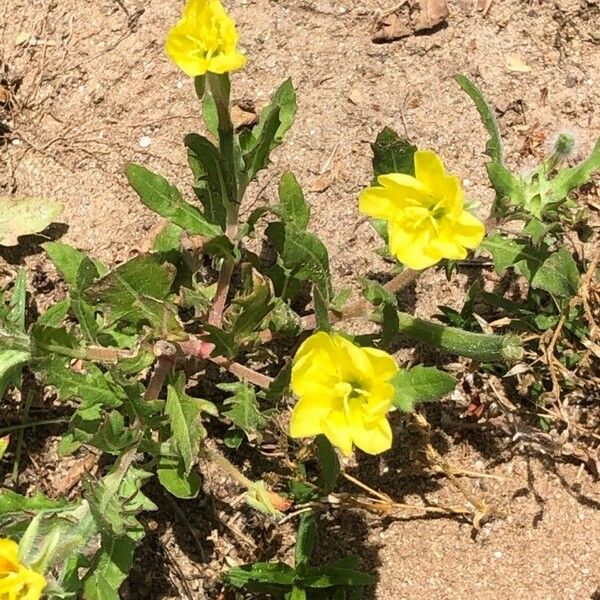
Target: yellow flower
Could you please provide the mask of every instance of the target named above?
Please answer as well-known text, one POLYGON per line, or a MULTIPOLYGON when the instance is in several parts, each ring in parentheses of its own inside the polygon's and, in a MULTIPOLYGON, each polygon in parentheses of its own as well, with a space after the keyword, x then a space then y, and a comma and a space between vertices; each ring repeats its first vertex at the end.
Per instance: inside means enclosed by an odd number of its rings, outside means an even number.
POLYGON ((446 174, 442 161, 433 151, 417 151, 414 156, 415 177, 396 173, 380 176, 378 180, 379 186, 366 189, 359 195, 359 210, 366 215, 387 221, 390 252, 411 269, 422 269, 432 266, 444 258, 459 260, 466 258, 467 249, 475 249, 481 242, 485 232, 484 225, 475 217, 464 209, 464 197, 459 178, 446 174))
POLYGON ((18 546, 14 541, 7 539, 0 539, 0 600, 39 600, 46 583, 45 578, 40 574, 28 568, 20 563, 18 556, 18 546))
POLYGON ((346 455, 351 455, 353 444, 369 454, 378 454, 389 449, 392 443, 392 433, 386 415, 392 406, 394 387, 388 382, 399 370, 395 360, 386 352, 372 348, 361 348, 337 334, 319 332, 308 338, 300 347, 294 358, 291 382, 293 392, 299 399, 291 416, 290 435, 295 438, 308 437, 323 434, 346 455))
POLYGON ((219 0, 187 0, 182 17, 169 33, 167 37, 165 49, 170 58, 190 77, 200 76, 209 72, 221 74, 244 67, 246 57, 237 50, 238 35, 234 23, 225 10, 219 0))

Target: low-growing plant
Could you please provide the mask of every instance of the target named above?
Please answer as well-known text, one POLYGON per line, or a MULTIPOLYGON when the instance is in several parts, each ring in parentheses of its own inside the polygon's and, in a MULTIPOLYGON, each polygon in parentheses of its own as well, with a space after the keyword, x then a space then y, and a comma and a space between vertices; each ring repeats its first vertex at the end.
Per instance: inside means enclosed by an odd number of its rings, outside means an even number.
MULTIPOLYGON (((74 407, 57 449, 64 456, 88 447, 104 460, 101 477, 84 476, 79 498, 71 501, 50 499, 40 493, 27 497, 10 490, 0 491, 0 529, 7 540, 0 540, 0 597, 36 600, 42 593, 52 599, 116 600, 144 533, 140 514, 157 509, 142 489, 153 478, 174 497, 193 503, 203 487, 199 459, 211 461, 246 489, 246 502, 275 521, 294 506, 300 516, 294 565, 260 562, 231 568, 223 579, 232 588, 294 600, 309 598, 358 598, 376 578, 357 569, 358 561, 350 556, 322 565, 311 564, 319 513, 345 501, 335 490, 341 473, 369 496, 352 504, 386 511, 396 506, 390 498, 342 472, 336 448, 349 457, 355 449, 377 455, 392 448, 391 412, 405 412, 422 437, 422 460, 437 466, 466 497, 471 508, 416 505, 411 510, 471 516, 475 525, 500 512, 470 492, 430 442, 430 426, 418 408, 448 395, 457 383, 452 375, 433 366, 401 367, 391 354, 399 337, 475 361, 482 369, 535 371, 535 345, 544 341, 550 382, 560 388, 575 356, 594 342, 590 334, 590 306, 583 282, 598 266, 563 243, 582 218, 570 195, 600 167, 600 142, 589 159, 577 167, 563 168, 573 140, 561 135, 552 156, 526 178, 512 174, 504 164, 495 116, 474 84, 461 75, 457 80, 475 102, 490 135, 488 172, 497 197, 487 227, 471 212, 458 177, 448 174, 438 154, 419 148, 386 127, 372 144, 374 180, 360 195, 359 207, 383 238, 382 255, 392 264, 388 283, 360 278, 360 298, 350 303, 348 290, 333 290, 327 247, 310 228, 311 208, 295 175, 287 170, 279 179, 277 204, 261 204, 253 183, 270 162, 296 115, 296 93, 290 80, 283 82, 260 113, 258 124, 235 129, 231 115, 231 72, 245 66, 234 23, 217 0, 189 0, 180 21, 167 36, 166 52, 193 81, 208 135, 192 132, 184 139, 194 198, 144 165, 128 164, 124 172, 143 204, 166 220, 150 251, 112 268, 58 240, 42 245, 69 289, 65 297, 34 319, 27 313, 26 272, 21 270, 0 304, 0 391, 23 389, 22 374, 53 392, 55 401, 74 407), (427 268, 444 263, 449 275, 471 248, 490 253, 497 272, 512 268, 529 283, 525 299, 512 300, 475 286, 462 312, 442 308, 445 323, 421 319, 404 310, 398 294, 427 268), (225 454, 252 453, 269 434, 291 458, 285 477, 274 484, 248 478, 225 454), (377 325, 362 335, 350 335, 342 323, 359 316, 377 325), (486 323, 474 303, 491 305, 500 324, 486 323), (517 234, 504 234, 504 225, 516 219, 525 224, 517 234), (313 459, 321 466, 317 474, 308 465, 313 459), (293 402, 289 428, 285 415, 293 402)), ((542 373, 535 382, 545 389, 549 382, 542 373)), ((1 438, 0 457, 7 451, 8 438, 1 438)))

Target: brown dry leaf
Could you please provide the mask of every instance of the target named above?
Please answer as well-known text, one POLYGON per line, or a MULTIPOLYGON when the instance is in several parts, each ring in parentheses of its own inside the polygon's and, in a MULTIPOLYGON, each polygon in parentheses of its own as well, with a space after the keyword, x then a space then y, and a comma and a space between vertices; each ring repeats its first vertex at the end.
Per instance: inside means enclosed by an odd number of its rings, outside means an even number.
POLYGON ((527 73, 531 71, 531 67, 526 64, 517 54, 511 54, 506 57, 505 65, 508 71, 519 73, 527 73))
POLYGON ((388 43, 408 36, 412 34, 412 31, 406 20, 395 14, 390 14, 379 21, 377 25, 377 29, 372 38, 372 42, 377 43, 388 43))
POLYGON ((231 112, 232 120, 236 129, 237 130, 248 127, 251 127, 258 123, 259 119, 259 115, 256 110, 246 105, 242 106, 236 104, 232 108, 231 112))
POLYGON ((51 496, 56 497, 61 497, 66 495, 72 488, 76 486, 84 475, 95 470, 100 457, 96 454, 90 454, 76 461, 71 465, 66 475, 54 484, 51 496))
POLYGON ((317 193, 321 193, 327 190, 331 186, 333 181, 332 172, 330 171, 323 174, 318 177, 313 183, 311 187, 311 191, 317 193))
POLYGON ((419 6, 420 10, 419 17, 415 26, 415 30, 419 31, 431 29, 446 21, 449 15, 448 6, 447 8, 446 0, 419 0, 419 6))

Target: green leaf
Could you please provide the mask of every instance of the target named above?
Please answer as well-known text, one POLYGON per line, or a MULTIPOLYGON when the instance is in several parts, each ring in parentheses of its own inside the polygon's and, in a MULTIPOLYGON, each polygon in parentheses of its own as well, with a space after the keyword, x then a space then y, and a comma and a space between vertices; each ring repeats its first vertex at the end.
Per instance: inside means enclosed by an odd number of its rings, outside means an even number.
POLYGON ((307 600, 307 595, 305 590, 299 587, 294 586, 290 592, 286 594, 284 600, 307 600))
POLYGON ((285 394, 289 387, 291 379, 292 366, 292 362, 290 361, 278 371, 276 376, 266 391, 265 396, 266 400, 271 401, 279 399, 285 394))
POLYGON ((278 89, 271 98, 271 102, 261 112, 259 122, 250 134, 241 139, 245 166, 246 182, 252 181, 260 170, 267 166, 270 154, 282 141, 285 134, 293 123, 296 111, 296 95, 291 80, 287 79, 278 89))
POLYGON ((236 427, 244 431, 247 437, 251 440, 255 438, 261 429, 265 427, 267 423, 267 418, 261 413, 254 388, 242 382, 230 383, 217 384, 217 388, 235 394, 224 401, 224 405, 232 406, 228 411, 222 414, 229 418, 236 427))
POLYGON ((295 551, 295 565, 297 571, 307 566, 314 549, 317 537, 317 526, 316 517, 313 512, 307 512, 302 514, 299 523, 295 551))
POLYGON ((0 196, 0 246, 15 246, 19 243, 18 238, 22 236, 38 233, 47 228, 58 216, 62 211, 62 206, 59 202, 41 200, 36 198, 27 198, 20 200, 0 196))
POLYGON ((417 366, 407 370, 400 370, 389 382, 394 388, 395 394, 393 402, 398 409, 404 412, 413 412, 416 405, 437 400, 454 390, 457 380, 451 375, 432 367, 417 366))
POLYGON ((322 330, 329 330, 329 317, 328 312, 332 296, 331 280, 327 248, 314 234, 300 230, 292 224, 270 223, 266 229, 266 234, 280 256, 285 268, 291 272, 294 277, 302 281, 312 281, 314 285, 314 302, 318 328, 322 330))
POLYGON ((100 274, 97 263, 91 260, 82 252, 64 243, 55 241, 53 242, 48 242, 42 245, 68 285, 72 288, 80 290, 84 289, 90 285, 100 274))
POLYGON ((247 182, 252 181, 260 170, 264 169, 269 163, 271 151, 277 144, 275 140, 281 124, 280 119, 280 107, 275 105, 268 108, 267 112, 260 116, 265 119, 256 128, 260 127, 260 132, 251 150, 244 155, 245 173, 247 182))
POLYGON ((52 499, 39 492, 32 496, 28 497, 7 489, 3 489, 0 493, 0 521, 8 516, 14 516, 20 513, 36 513, 42 511, 53 511, 66 508, 72 505, 63 499, 52 499))
POLYGON ((237 296, 233 301, 231 306, 227 312, 227 318, 231 324, 231 328, 235 338, 240 342, 252 335, 271 311, 275 305, 271 300, 271 290, 267 280, 261 275, 253 269, 246 278, 247 293, 237 296))
POLYGON ((203 335, 203 339, 215 345, 215 348, 212 353, 215 356, 224 356, 228 358, 234 358, 237 352, 237 348, 233 334, 210 324, 204 324, 205 335, 203 335))
POLYGON ((285 563, 275 563, 255 562, 255 563, 234 567, 225 573, 223 577, 226 583, 237 588, 245 588, 252 583, 264 583, 282 586, 289 586, 293 585, 296 575, 295 570, 285 563))
POLYGON ((128 164, 125 169, 126 175, 130 184, 140 197, 141 201, 149 208, 178 226, 192 234, 210 238, 221 233, 221 228, 211 222, 195 207, 184 200, 178 188, 172 185, 163 177, 153 173, 141 165, 128 164))
POLYGON ((161 444, 161 452, 158 458, 157 469, 157 475, 160 482, 167 491, 176 497, 182 499, 191 499, 197 497, 199 493, 201 485, 201 480, 197 471, 190 471, 186 473, 186 467, 180 456, 177 456, 171 443, 168 442, 161 444))
POLYGON ((182 239, 184 231, 182 228, 169 221, 164 226, 153 241, 152 250, 158 253, 178 252, 181 248, 182 239))
POLYGON ((319 567, 307 567, 304 572, 300 580, 303 586, 309 588, 326 588, 338 586, 345 586, 349 587, 373 585, 377 583, 377 577, 373 575, 351 569, 347 569, 328 565, 319 567))
POLYGON ((127 262, 97 281, 83 292, 84 297, 90 302, 104 310, 109 325, 121 320, 134 324, 148 322, 158 334, 175 334, 182 329, 174 306, 166 302, 170 294, 175 275, 175 268, 169 263, 163 262, 159 255, 141 255, 127 262))
POLYGON ((38 318, 37 323, 41 325, 47 325, 55 328, 59 327, 67 316, 70 309, 70 299, 67 298, 58 302, 52 306, 38 318))
POLYGON ((336 453, 330 441, 323 435, 319 435, 315 438, 315 442, 317 449, 317 457, 320 465, 321 471, 318 484, 326 495, 333 491, 340 473, 340 464, 336 453))
POLYGON ((512 267, 529 281, 534 289, 542 289, 560 298, 569 298, 576 294, 579 286, 579 273, 575 262, 570 252, 564 246, 552 254, 545 248, 536 248, 524 241, 508 239, 499 234, 495 234, 483 241, 481 247, 491 253, 494 261, 495 269, 501 274, 507 267, 512 267))
POLYGON ((378 306, 382 304, 386 304, 396 308, 399 305, 396 296, 385 289, 384 286, 377 282, 366 278, 359 278, 361 284, 363 288, 363 295, 369 302, 375 306, 378 306))
POLYGON ((26 296, 27 279, 26 270, 21 268, 18 273, 13 286, 11 299, 8 305, 8 311, 4 320, 9 328, 22 332, 26 331, 25 330, 26 296))
POLYGON ((579 281, 580 277, 576 262, 569 251, 566 247, 561 247, 559 250, 551 254, 540 266, 535 273, 531 281, 532 288, 542 289, 560 298, 569 298, 575 295, 579 288, 579 281))
POLYGON ((552 203, 560 202, 562 199, 566 198, 571 191, 583 185, 589 181, 594 173, 600 170, 600 138, 599 138, 588 158, 578 165, 574 167, 560 170, 556 176, 549 182, 550 186, 548 201, 552 203))
POLYGON ((219 151, 215 145, 204 137, 197 134, 188 134, 184 141, 188 151, 188 162, 195 178, 194 189, 204 208, 204 216, 213 224, 219 227, 220 232, 225 231, 226 221, 226 204, 232 197, 233 193, 226 175, 226 167, 219 151))
POLYGON ((490 136, 486 146, 486 153, 491 159, 487 166, 489 178, 497 193, 497 202, 503 203, 505 198, 509 198, 518 206, 523 206, 525 202, 525 195, 523 182, 512 174, 504 165, 501 138, 496 118, 493 110, 487 102, 478 87, 464 75, 456 75, 455 79, 462 89, 467 93, 474 103, 480 115, 482 122, 490 136))
POLYGON ((415 176, 414 161, 414 157, 417 147, 405 139, 400 137, 393 129, 386 127, 377 136, 375 143, 371 144, 373 155, 373 168, 375 180, 381 175, 393 173, 399 173, 415 176))
POLYGON ((202 116, 207 129, 213 137, 218 138, 218 113, 216 104, 212 94, 205 94, 203 98, 202 109, 202 116))
POLYGON ((200 421, 201 404, 195 399, 185 393, 185 376, 180 372, 175 379, 167 387, 167 399, 165 405, 165 414, 168 418, 174 445, 183 460, 185 476, 189 474, 197 459, 201 440, 207 435, 200 421))
POLYGON ((30 353, 18 350, 4 350, 0 352, 0 400, 9 386, 19 385, 21 370, 27 363, 31 357, 30 353))
POLYGON ((84 579, 83 594, 83 600, 120 600, 119 588, 126 579, 133 562, 136 541, 126 536, 119 537, 103 536, 101 547, 96 555, 88 573, 84 579))
POLYGON ((279 210, 282 220, 287 223, 291 223, 301 230, 305 230, 310 220, 310 206, 305 202, 303 191, 293 173, 287 170, 282 176, 280 180, 278 192, 280 201, 279 210))

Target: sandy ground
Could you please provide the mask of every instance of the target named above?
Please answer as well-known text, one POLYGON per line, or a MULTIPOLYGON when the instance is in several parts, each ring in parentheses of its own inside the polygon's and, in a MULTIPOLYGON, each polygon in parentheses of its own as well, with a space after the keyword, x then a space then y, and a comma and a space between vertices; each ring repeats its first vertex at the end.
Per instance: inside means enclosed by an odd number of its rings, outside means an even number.
MULTIPOLYGON (((355 196, 370 181, 370 142, 384 125, 392 125, 420 146, 436 149, 459 176, 484 217, 492 197, 485 178, 485 136, 474 107, 451 78, 460 71, 475 79, 498 111, 509 163, 525 169, 545 154, 558 132, 568 129, 577 139, 576 159, 587 153, 600 133, 600 10, 598 0, 495 0, 485 18, 469 0, 450 0, 448 23, 434 31, 378 46, 371 41, 377 10, 390 8, 375 1, 293 0, 248 0, 230 4, 249 58, 247 69, 235 76, 233 98, 262 105, 279 82, 291 75, 299 93, 298 119, 267 177, 249 191, 249 203, 265 185, 263 196, 273 200, 276 187, 268 182, 284 169, 293 169, 306 190, 313 209, 312 227, 329 247, 336 285, 350 285, 355 277, 385 269, 372 252, 378 245, 370 226, 359 218, 355 196), (528 72, 513 72, 506 64, 525 63, 528 72)), ((1 193, 56 198, 63 202, 68 229, 63 239, 114 265, 135 253, 157 221, 126 185, 121 166, 128 161, 142 162, 185 188, 189 181, 182 136, 200 126, 192 85, 165 57, 161 48, 168 26, 176 20, 182 3, 172 0, 96 0, 3 0, 1 10, 3 80, 18 89, 7 124, 0 176, 1 193)), ((351 532, 332 523, 323 540, 323 552, 340 556, 343 550, 361 554, 368 568, 377 568, 381 581, 368 597, 383 600, 495 598, 574 600, 600 598, 600 489, 597 482, 574 466, 541 462, 518 444, 490 439, 479 445, 470 435, 449 436, 449 455, 464 468, 485 469, 506 479, 489 481, 480 492, 505 506, 509 514, 473 536, 470 526, 451 519, 378 522, 353 513, 341 523, 357 522, 351 532)), ((188 578, 197 597, 216 598, 216 586, 207 581, 202 594, 200 579, 226 566, 226 553, 202 553, 171 530, 168 502, 137 563, 126 597, 163 600, 185 597, 180 579, 188 578)), ((369 460, 360 475, 396 498, 456 497, 443 480, 400 480, 391 458, 392 465, 383 478, 373 476, 382 466, 369 460)), ((418 284, 419 312, 431 313, 439 303, 460 305, 461 283, 446 283, 441 273, 430 273, 418 284)), ((56 287, 57 275, 39 254, 23 258, 19 253, 3 251, 5 271, 23 259, 33 272, 40 306, 56 287)), ((192 503, 180 506, 203 543, 210 531, 222 531, 217 512, 192 503)), ((284 544, 264 544, 273 531, 256 543, 254 554, 266 559, 285 552, 284 544)), ((240 541, 228 530, 232 546, 240 541)))

